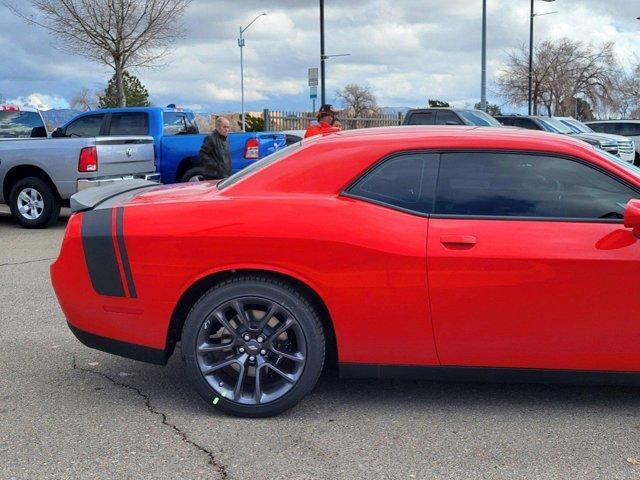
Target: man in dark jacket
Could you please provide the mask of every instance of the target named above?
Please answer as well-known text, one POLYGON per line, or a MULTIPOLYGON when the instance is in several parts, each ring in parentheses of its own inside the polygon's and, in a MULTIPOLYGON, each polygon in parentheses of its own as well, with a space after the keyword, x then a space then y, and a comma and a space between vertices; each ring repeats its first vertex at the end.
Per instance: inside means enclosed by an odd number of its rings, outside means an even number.
POLYGON ((231 174, 231 158, 228 137, 230 126, 229 120, 223 117, 217 117, 215 124, 215 130, 204 139, 202 146, 199 152, 199 159, 204 168, 204 175, 207 180, 225 178, 231 174))

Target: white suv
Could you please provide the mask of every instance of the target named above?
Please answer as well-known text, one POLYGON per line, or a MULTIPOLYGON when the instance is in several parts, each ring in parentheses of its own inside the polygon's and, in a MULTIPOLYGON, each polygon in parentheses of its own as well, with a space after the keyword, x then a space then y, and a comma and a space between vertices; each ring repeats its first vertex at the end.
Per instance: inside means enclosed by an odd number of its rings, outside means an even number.
POLYGON ((634 162, 636 165, 640 164, 640 120, 597 120, 584 123, 596 132, 609 134, 620 135, 627 137, 635 141, 635 158, 634 162))

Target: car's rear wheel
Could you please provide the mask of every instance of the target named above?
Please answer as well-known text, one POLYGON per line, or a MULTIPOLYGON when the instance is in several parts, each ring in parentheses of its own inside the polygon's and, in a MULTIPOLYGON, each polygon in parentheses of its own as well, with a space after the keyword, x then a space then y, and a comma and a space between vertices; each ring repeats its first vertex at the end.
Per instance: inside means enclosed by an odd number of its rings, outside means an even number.
POLYGON ((26 177, 16 182, 10 190, 9 199, 9 204, 13 218, 22 226, 28 228, 42 228, 48 226, 56 221, 60 215, 61 204, 56 194, 49 185, 43 179, 36 177, 26 177))
POLYGON ((287 284, 268 277, 243 275, 220 284, 207 292, 193 307, 186 320, 182 336, 182 349, 188 375, 200 395, 210 404, 230 414, 248 417, 264 417, 278 414, 292 407, 313 389, 322 370, 325 354, 325 337, 318 314, 304 296, 287 284))

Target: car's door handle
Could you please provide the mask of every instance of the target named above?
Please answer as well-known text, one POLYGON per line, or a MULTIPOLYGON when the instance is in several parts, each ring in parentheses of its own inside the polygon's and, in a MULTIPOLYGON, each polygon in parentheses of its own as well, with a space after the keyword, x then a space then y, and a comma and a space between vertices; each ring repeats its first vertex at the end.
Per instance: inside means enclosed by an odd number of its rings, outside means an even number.
POLYGON ((440 240, 443 245, 464 245, 471 246, 477 244, 477 238, 472 235, 458 235, 451 234, 447 235, 441 235, 440 240))

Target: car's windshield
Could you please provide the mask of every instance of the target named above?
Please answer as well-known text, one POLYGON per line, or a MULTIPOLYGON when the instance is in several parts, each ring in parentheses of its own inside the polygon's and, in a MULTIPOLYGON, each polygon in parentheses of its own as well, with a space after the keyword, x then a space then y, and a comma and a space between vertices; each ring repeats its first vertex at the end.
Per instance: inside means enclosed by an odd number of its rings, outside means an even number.
POLYGON ((583 123, 577 120, 573 119, 560 119, 561 122, 566 125, 570 128, 576 133, 595 133, 592 129, 583 123))
POLYGON ((243 169, 225 179, 218 182, 217 187, 221 190, 230 186, 236 183, 251 174, 273 163, 282 158, 291 154, 301 146, 302 142, 297 142, 273 153, 243 169))
POLYGON ((496 120, 496 119, 484 112, 479 110, 460 110, 456 112, 466 120, 474 125, 481 126, 502 126, 502 124, 496 120))
POLYGON ((550 131, 555 133, 570 134, 576 133, 573 130, 563 123, 553 118, 546 117, 544 118, 539 118, 539 121, 550 131))

